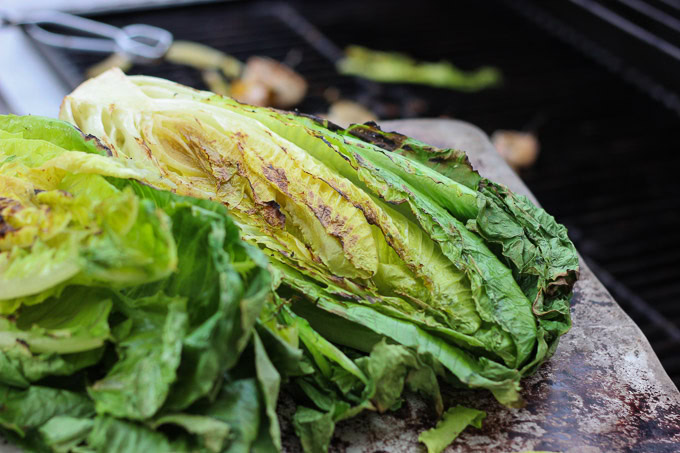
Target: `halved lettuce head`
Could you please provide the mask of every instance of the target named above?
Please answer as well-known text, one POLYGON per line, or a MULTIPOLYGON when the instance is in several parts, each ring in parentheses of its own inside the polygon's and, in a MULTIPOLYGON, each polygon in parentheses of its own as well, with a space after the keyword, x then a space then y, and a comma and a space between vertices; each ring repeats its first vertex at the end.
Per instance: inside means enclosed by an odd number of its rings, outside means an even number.
POLYGON ((369 124, 345 130, 316 118, 240 104, 232 100, 151 77, 128 77, 114 69, 85 83, 64 100, 60 117, 97 136, 118 156, 133 160, 156 174, 143 180, 153 186, 224 203, 240 227, 243 238, 268 254, 283 283, 277 292, 324 337, 337 344, 369 353, 382 339, 433 358, 455 383, 490 389, 501 403, 512 406, 521 404, 518 381, 552 354, 560 337, 570 326, 569 301, 579 262, 565 229, 526 199, 477 175, 460 151, 439 150, 403 136, 386 133, 369 124))
POLYGON ((0 433, 32 451, 221 451, 250 451, 256 441, 268 446, 280 443, 277 421, 272 417, 278 379, 264 350, 253 352, 254 326, 272 288, 266 256, 240 239, 239 232, 221 204, 160 191, 138 181, 159 182, 156 169, 131 160, 114 158, 100 142, 61 120, 0 115, 0 406, 0 433), (264 374, 252 366, 252 354, 257 356, 264 374), (232 415, 243 407, 243 420, 232 415))
MULTIPOLYGON (((60 128, 36 131, 36 122, 32 117, 0 117, 0 314, 11 314, 22 304, 34 304, 62 291, 67 285, 92 285, 118 288, 157 280, 167 276, 177 268, 177 253, 168 217, 150 201, 142 200, 128 188, 119 189, 107 181, 102 174, 144 177, 144 173, 122 161, 113 162, 103 155, 89 154, 76 150, 67 150, 48 140, 54 135, 59 136, 60 128)), ((85 146, 92 152, 103 152, 92 138, 85 146)))

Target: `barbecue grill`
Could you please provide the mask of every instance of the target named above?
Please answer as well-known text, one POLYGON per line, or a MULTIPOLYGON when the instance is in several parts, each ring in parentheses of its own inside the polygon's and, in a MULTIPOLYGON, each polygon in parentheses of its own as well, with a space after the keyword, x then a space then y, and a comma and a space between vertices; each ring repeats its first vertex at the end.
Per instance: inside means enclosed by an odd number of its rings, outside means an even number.
MULTIPOLYGON (((329 106, 324 93, 331 87, 371 108, 380 118, 447 117, 465 119, 489 133, 497 129, 518 129, 537 133, 543 151, 535 165, 520 175, 548 212, 569 228, 570 235, 585 260, 646 335, 674 383, 680 385, 680 191, 680 137, 677 133, 680 110, 680 63, 658 47, 645 51, 651 44, 596 15, 608 7, 619 18, 668 43, 680 46, 680 7, 673 1, 620 0, 613 3, 571 0, 558 7, 537 1, 457 2, 458 15, 432 14, 441 6, 416 7, 410 2, 329 2, 321 6, 315 3, 227 2, 98 14, 96 19, 119 26, 141 22, 170 30, 176 38, 200 42, 218 48, 243 60, 254 54, 291 62, 309 83, 309 94, 298 110, 308 113, 325 112, 329 106), (334 67, 343 46, 356 43, 378 49, 400 51, 424 60, 448 59, 466 70, 485 65, 499 66, 504 76, 504 86, 473 94, 407 85, 384 85, 338 74, 334 67)), ((103 57, 59 50, 35 43, 36 48, 67 90, 81 83, 85 70, 103 57)), ((158 76, 206 90, 197 70, 163 63, 133 67, 130 73, 158 76)))

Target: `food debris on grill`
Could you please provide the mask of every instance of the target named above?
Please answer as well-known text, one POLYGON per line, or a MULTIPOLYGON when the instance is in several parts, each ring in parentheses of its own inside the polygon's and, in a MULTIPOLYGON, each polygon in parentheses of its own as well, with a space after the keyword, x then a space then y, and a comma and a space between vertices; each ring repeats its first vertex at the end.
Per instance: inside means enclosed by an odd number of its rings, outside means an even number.
POLYGON ((248 59, 243 70, 242 76, 232 84, 231 97, 241 102, 263 106, 271 106, 281 108, 290 108, 300 103, 307 92, 307 81, 291 68, 271 58, 253 56, 248 59))
POLYGON ((368 122, 374 122, 378 120, 378 118, 375 113, 357 102, 345 99, 341 99, 332 103, 327 114, 321 116, 338 125, 345 128, 352 124, 362 124, 368 122))
POLYGON ((112 68, 117 67, 126 73, 132 66, 132 61, 124 54, 116 52, 112 54, 103 60, 89 67, 85 73, 86 78, 93 78, 103 73, 112 68))
POLYGON ((524 132, 507 130, 497 130, 492 135, 491 139, 493 144, 497 151, 512 168, 516 171, 532 166, 536 160, 540 149, 539 142, 534 134, 524 132))

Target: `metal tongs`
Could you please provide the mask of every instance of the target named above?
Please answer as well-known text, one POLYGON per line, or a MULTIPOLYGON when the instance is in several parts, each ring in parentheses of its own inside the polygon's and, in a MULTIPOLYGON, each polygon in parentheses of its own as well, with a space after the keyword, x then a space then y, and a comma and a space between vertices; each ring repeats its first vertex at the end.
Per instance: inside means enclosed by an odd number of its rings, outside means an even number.
POLYGON ((56 11, 33 11, 14 13, 0 10, 0 26, 5 25, 22 26, 27 33, 35 40, 45 45, 67 49, 97 53, 121 54, 133 62, 142 64, 154 62, 160 59, 165 55, 172 44, 173 38, 172 34, 166 30, 158 27, 142 24, 133 24, 120 28, 90 19, 56 11), (61 30, 65 33, 50 31, 42 27, 47 25, 61 30), (82 36, 68 33, 68 31, 74 31, 88 36, 82 36))
POLYGON ((49 46, 81 51, 110 54, 108 58, 88 69, 85 74, 86 78, 94 77, 114 66, 126 71, 132 63, 147 64, 162 60, 172 64, 184 65, 200 70, 205 85, 215 93, 232 97, 242 102, 285 108, 293 107, 303 99, 307 91, 307 83, 304 78, 287 65, 265 57, 251 56, 245 64, 235 57, 200 43, 185 41, 174 41, 171 33, 161 28, 142 24, 127 25, 121 28, 82 17, 55 11, 34 11, 12 14, 0 9, 0 26, 20 26, 36 41, 49 46))

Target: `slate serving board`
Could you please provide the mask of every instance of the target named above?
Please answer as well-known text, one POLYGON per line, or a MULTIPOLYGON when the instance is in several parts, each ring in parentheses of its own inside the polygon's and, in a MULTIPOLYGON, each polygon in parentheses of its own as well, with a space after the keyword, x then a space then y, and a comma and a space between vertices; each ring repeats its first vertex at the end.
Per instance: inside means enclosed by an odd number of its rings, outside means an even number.
MULTIPOLYGON (((487 391, 443 390, 446 405, 460 404, 486 411, 488 415, 482 429, 468 428, 445 452, 518 452, 528 450, 545 450, 574 453, 625 452, 680 452, 680 394, 664 370, 643 334, 582 261, 580 279, 576 286, 572 305, 573 327, 562 339, 555 355, 533 376, 523 381, 522 386, 527 405, 524 409, 507 409, 498 404, 487 391)), ((415 397, 408 397, 402 408, 395 412, 381 415, 370 413, 339 423, 330 450, 337 453, 419 452, 425 450, 417 441, 418 433, 436 424, 435 415, 425 402, 415 397)), ((494 150, 487 136, 471 124, 445 119, 420 119, 382 122, 383 130, 394 130, 437 146, 462 149, 467 152, 475 168, 483 175, 535 200, 525 185, 494 150)), ((291 425, 285 420, 288 410, 284 395, 281 406, 285 451, 299 452, 299 443, 294 439, 291 425)))

